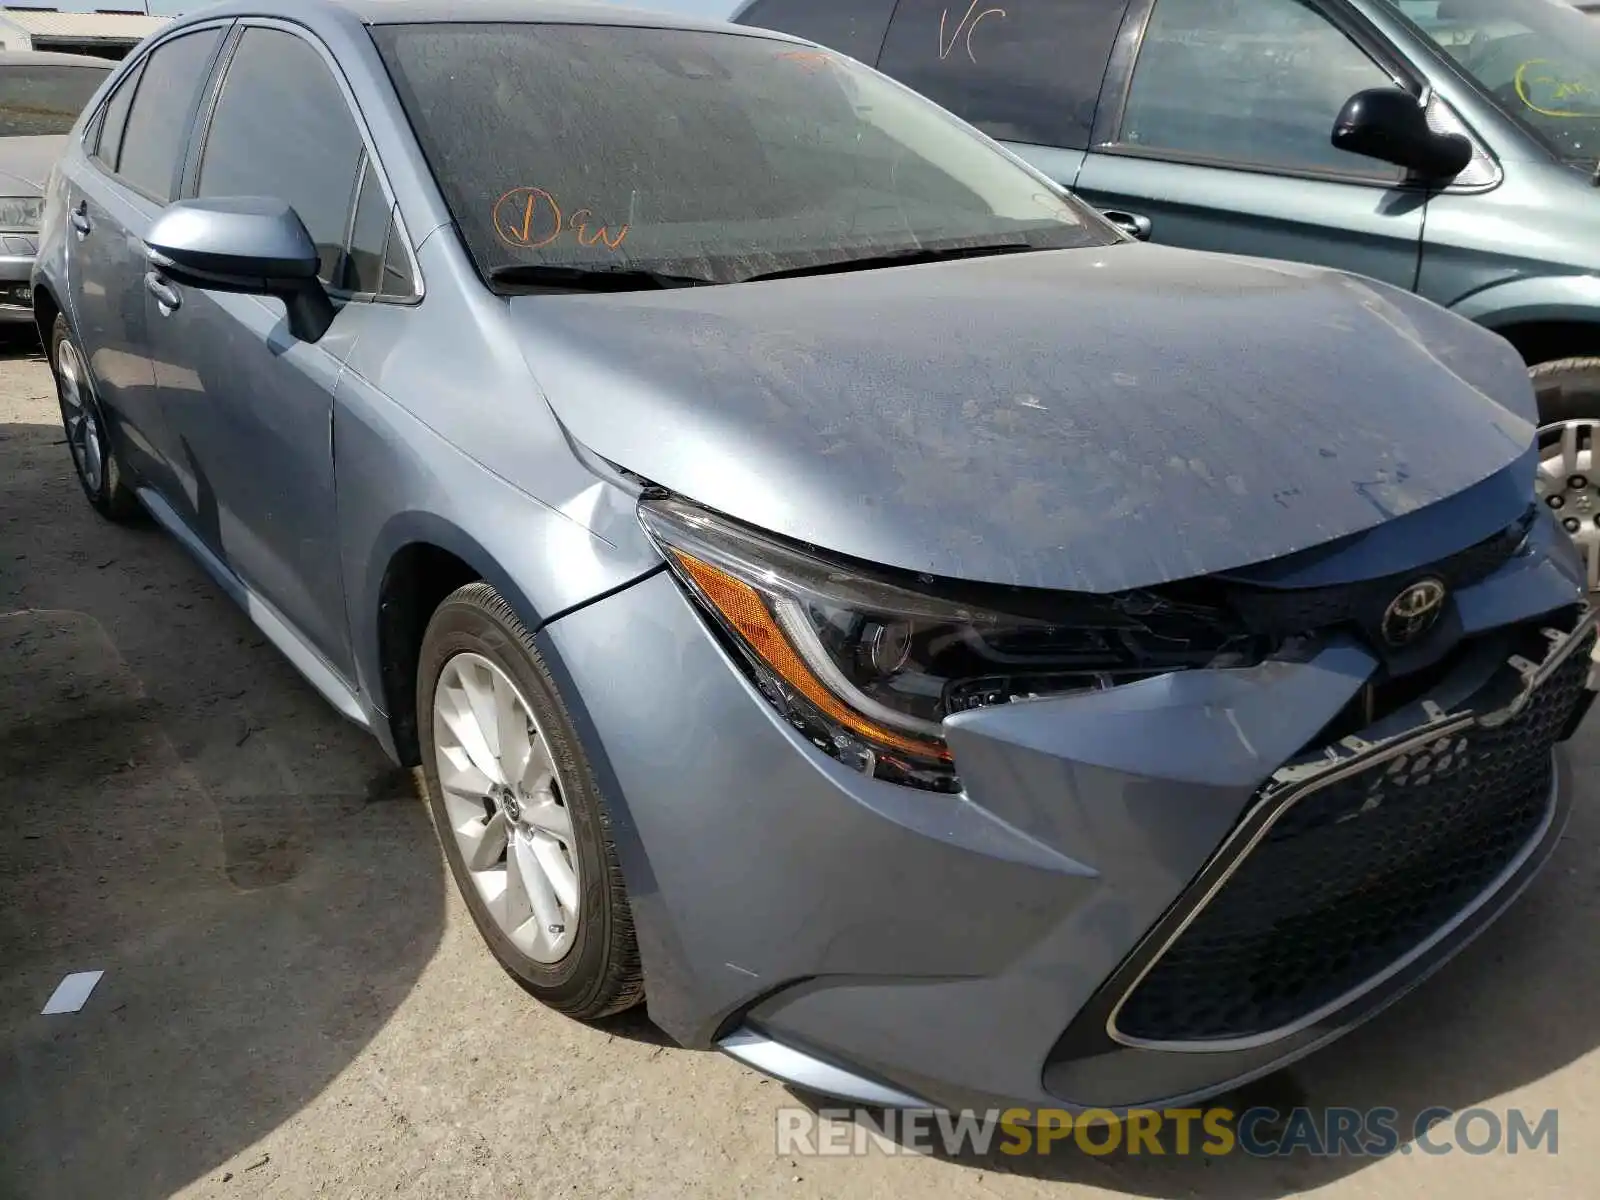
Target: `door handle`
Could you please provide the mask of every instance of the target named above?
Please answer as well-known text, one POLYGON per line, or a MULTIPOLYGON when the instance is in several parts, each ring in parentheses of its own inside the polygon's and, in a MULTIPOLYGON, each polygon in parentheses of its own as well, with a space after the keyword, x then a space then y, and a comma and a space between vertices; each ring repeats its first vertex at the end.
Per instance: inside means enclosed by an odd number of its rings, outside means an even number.
POLYGON ((1123 232, 1137 240, 1148 241, 1152 231, 1152 222, 1147 216, 1118 210, 1104 210, 1102 215, 1123 232))
POLYGON ((152 271, 145 274, 145 285, 147 290, 156 300, 162 315, 166 316, 181 306, 181 296, 171 285, 156 272, 152 271))
POLYGON ((92 224, 87 214, 87 201, 81 201, 70 213, 70 222, 80 241, 89 234, 92 228, 92 224))

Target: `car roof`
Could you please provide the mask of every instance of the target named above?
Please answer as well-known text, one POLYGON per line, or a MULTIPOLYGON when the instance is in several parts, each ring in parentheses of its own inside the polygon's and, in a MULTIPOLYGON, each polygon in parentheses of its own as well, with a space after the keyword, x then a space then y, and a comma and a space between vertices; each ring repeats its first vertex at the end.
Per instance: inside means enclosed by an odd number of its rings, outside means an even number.
POLYGON ((109 71, 119 65, 115 61, 91 55, 82 55, 59 52, 5 50, 0 52, 0 68, 8 66, 50 65, 68 67, 91 67, 109 71))
POLYGON ((256 0, 225 0, 221 4, 191 9, 174 26, 220 17, 264 17, 307 18, 318 14, 345 13, 368 25, 446 23, 575 24, 715 31, 751 36, 756 31, 727 21, 631 6, 624 0, 256 0))
POLYGON ((672 28, 726 25, 720 20, 688 17, 668 12, 595 0, 458 0, 336 0, 370 24, 433 22, 497 22, 622 25, 672 28))

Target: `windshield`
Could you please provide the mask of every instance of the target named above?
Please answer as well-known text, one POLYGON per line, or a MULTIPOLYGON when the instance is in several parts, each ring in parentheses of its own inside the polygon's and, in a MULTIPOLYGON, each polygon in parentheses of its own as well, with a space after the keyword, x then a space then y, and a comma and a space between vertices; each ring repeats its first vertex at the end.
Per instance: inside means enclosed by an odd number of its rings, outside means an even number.
POLYGON ((554 24, 425 24, 376 27, 373 32, 428 161, 481 273, 508 281, 546 267, 658 273, 659 278, 728 282, 855 259, 1019 244, 1050 248, 1110 243, 1115 237, 1077 205, 1013 162, 932 104, 839 55, 757 36, 660 29, 554 24))
POLYGON ((0 136, 57 135, 66 134, 112 68, 109 62, 105 68, 66 66, 7 66, 0 69, 0 136))
POLYGON ((1600 156, 1600 21, 1558 0, 1388 0, 1498 101, 1504 109, 1542 138, 1560 158, 1591 164, 1600 156))

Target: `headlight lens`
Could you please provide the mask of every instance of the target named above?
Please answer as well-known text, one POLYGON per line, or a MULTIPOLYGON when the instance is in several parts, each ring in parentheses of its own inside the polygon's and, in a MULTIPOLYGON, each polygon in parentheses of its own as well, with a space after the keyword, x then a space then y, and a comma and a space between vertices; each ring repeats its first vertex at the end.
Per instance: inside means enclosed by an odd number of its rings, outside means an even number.
POLYGON ((0 228, 5 230, 30 232, 38 230, 42 213, 43 201, 41 197, 8 197, 0 198, 0 228))
POLYGON ((808 553, 670 496, 649 493, 640 503, 640 518, 679 578, 727 637, 770 702, 820 748, 866 774, 942 792, 960 790, 941 725, 945 717, 974 708, 1078 691, 1101 689, 1191 666, 1247 664, 1260 656, 1252 638, 1221 613, 1146 593, 1104 597, 967 585, 878 570, 808 553))

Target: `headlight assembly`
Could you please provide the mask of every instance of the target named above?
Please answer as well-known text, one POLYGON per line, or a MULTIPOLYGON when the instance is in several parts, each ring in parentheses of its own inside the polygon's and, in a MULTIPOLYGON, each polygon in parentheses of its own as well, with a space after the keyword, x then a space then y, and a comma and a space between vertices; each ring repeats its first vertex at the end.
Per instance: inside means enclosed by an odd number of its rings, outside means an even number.
POLYGON ((39 229, 43 203, 42 197, 0 197, 0 229, 8 231, 33 232, 39 229))
POLYGON ((976 587, 873 568, 807 552, 670 496, 648 493, 639 505, 642 523, 664 552, 676 576, 704 608, 770 702, 819 748, 866 774, 931 790, 956 791, 961 787, 942 733, 943 718, 969 709, 1070 692, 1105 688, 1191 666, 1246 663, 1257 656, 1249 636, 1219 614, 1146 594, 1100 597, 996 587, 976 587))

